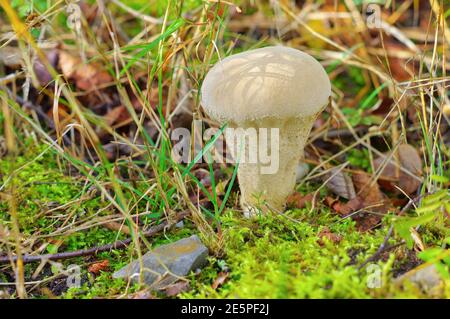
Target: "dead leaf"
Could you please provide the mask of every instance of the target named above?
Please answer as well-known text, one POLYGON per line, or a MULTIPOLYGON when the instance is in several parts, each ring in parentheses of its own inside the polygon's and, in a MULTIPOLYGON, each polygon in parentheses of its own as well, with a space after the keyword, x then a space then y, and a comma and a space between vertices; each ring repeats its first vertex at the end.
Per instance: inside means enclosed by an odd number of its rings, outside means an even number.
POLYGON ((351 213, 356 211, 362 208, 363 202, 361 198, 360 197, 356 197, 346 203, 345 203, 338 201, 333 204, 332 208, 340 215, 344 217, 350 214, 351 213))
POLYGON ((0 63, 1 63, 10 68, 15 69, 19 68, 21 67, 23 63, 21 50, 19 48, 15 47, 2 47, 4 48, 0 48, 0 63))
POLYGON ((98 275, 100 272, 101 271, 107 270, 109 266, 109 260, 105 259, 107 260, 100 261, 93 264, 88 267, 88 271, 94 274, 98 275))
POLYGON ((190 286, 189 282, 184 281, 180 281, 166 287, 164 290, 165 294, 169 297, 175 296, 182 292, 187 291, 190 287, 190 286))
POLYGON ((120 105, 111 109, 105 114, 104 118, 106 122, 109 126, 113 126, 111 125, 116 124, 126 121, 128 121, 131 117, 129 113, 124 105, 120 105))
POLYGON ((219 287, 223 285, 225 283, 229 276, 229 272, 220 272, 217 277, 214 281, 211 287, 215 290, 219 287))
POLYGON ((394 163, 395 159, 391 154, 391 152, 385 154, 385 157, 379 157, 374 160, 374 166, 376 170, 382 169, 382 166, 385 165, 380 175, 379 184, 385 189, 397 193, 401 193, 395 186, 401 189, 405 193, 409 195, 415 193, 420 186, 421 182, 416 177, 422 177, 422 161, 418 152, 414 147, 408 144, 403 144, 398 147, 397 152, 399 165, 411 173, 411 175, 397 168, 394 163), (389 162, 385 163, 387 157, 392 159, 389 162))
POLYGON ((314 197, 314 193, 311 193, 304 195, 298 192, 294 192, 288 197, 287 201, 287 205, 290 207, 295 208, 302 209, 306 207, 307 203, 312 203, 314 197))
POLYGON ((382 204, 387 198, 385 194, 381 192, 377 183, 373 181, 372 176, 364 172, 360 171, 353 174, 352 179, 353 182, 357 191, 357 195, 361 197, 366 205, 376 206, 378 204, 382 204))
POLYGON ((96 63, 84 64, 82 60, 78 57, 73 56, 67 52, 61 51, 59 58, 59 65, 61 69, 63 74, 66 78, 75 80, 75 83, 78 88, 84 90, 90 90, 101 84, 105 83, 112 82, 112 78, 110 74, 102 69, 100 65, 96 63))
MULTIPOLYGON (((49 84, 53 79, 52 75, 50 73, 47 69, 43 62, 39 59, 36 59, 33 64, 33 69, 36 76, 41 86, 45 86, 49 84)), ((56 50, 53 50, 46 53, 46 57, 49 64, 54 68, 56 67, 58 59, 58 54, 56 50)))
POLYGON ((224 4, 219 2, 219 3, 212 5, 209 9, 207 13, 207 18, 209 22, 215 21, 214 20, 216 16, 221 18, 222 17, 224 13, 225 6, 224 4))
POLYGON ((334 233, 330 231, 331 230, 327 227, 325 227, 319 232, 318 236, 319 238, 317 242, 321 246, 325 245, 324 239, 326 239, 333 243, 338 243, 342 240, 342 236, 334 233))
POLYGON ((378 184, 374 182, 369 174, 363 172, 354 173, 352 179, 356 188, 358 196, 362 202, 361 213, 355 215, 353 219, 356 221, 358 230, 362 231, 366 231, 379 224, 382 219, 383 215, 387 213, 392 207, 390 200, 380 189, 378 184))
POLYGON ((450 116, 450 104, 445 104, 443 107, 443 114, 447 115, 445 116, 450 116))
POLYGON ((80 59, 69 54, 63 51, 62 50, 59 54, 59 66, 62 72, 62 73, 67 79, 71 78, 75 71, 77 65, 80 63, 81 59, 80 59))
POLYGON ((333 207, 334 204, 338 202, 338 200, 337 199, 330 196, 326 196, 324 200, 323 201, 324 204, 329 207, 333 207))
POLYGON ((377 183, 373 182, 369 174, 362 172, 353 173, 352 180, 357 192, 357 196, 346 203, 337 202, 333 205, 333 209, 343 217, 358 211, 361 211, 351 216, 356 222, 358 231, 366 231, 376 226, 381 221, 383 216, 392 206, 390 201, 386 195, 381 191, 377 183))
POLYGON ((157 299, 152 293, 149 289, 145 289, 141 291, 139 291, 137 292, 128 296, 129 299, 157 299))
POLYGON ((75 79, 77 87, 83 90, 89 90, 101 84, 107 83, 112 81, 112 78, 109 73, 100 69, 96 64, 85 64, 76 69, 75 75, 75 79))
POLYGON ((356 197, 355 189, 351 178, 342 170, 336 167, 335 167, 330 170, 330 172, 323 177, 323 182, 327 181, 326 185, 328 189, 337 195, 346 199, 352 199, 356 197))
POLYGON ((112 221, 104 224, 102 225, 105 227, 111 230, 115 231, 119 231, 124 234, 129 235, 131 234, 131 232, 128 226, 117 222, 112 221))

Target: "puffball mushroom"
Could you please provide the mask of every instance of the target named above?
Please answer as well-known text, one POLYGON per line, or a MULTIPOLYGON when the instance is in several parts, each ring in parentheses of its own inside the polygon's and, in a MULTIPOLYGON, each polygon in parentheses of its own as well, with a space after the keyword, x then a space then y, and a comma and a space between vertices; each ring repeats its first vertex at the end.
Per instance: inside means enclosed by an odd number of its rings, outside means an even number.
MULTIPOLYGON (((279 129, 279 143, 275 149, 272 143, 267 143, 269 153, 278 151, 278 171, 268 174, 263 172, 267 164, 259 159, 255 162, 241 160, 238 165, 238 177, 241 194, 241 206, 245 209, 260 207, 266 212, 267 208, 282 210, 288 197, 295 187, 297 165, 303 158, 304 147, 313 124, 317 116, 328 103, 331 92, 331 85, 327 74, 319 62, 309 55, 296 49, 280 46, 273 46, 248 51, 230 56, 217 63, 206 75, 201 88, 201 103, 206 113, 213 119, 226 124, 231 128, 242 128, 240 135, 242 150, 253 153, 258 151, 243 134, 242 130, 255 129, 259 141, 270 134, 262 136, 261 129, 279 129)), ((235 139, 229 140, 226 135, 227 144, 233 151, 237 143, 235 139)))

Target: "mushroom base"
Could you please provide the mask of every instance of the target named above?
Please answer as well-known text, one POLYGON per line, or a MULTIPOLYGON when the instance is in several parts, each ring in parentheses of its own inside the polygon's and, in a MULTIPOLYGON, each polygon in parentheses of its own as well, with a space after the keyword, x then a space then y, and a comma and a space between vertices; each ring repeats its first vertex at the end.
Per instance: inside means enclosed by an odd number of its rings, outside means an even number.
POLYGON ((271 118, 256 121, 247 121, 243 123, 230 123, 230 127, 238 127, 244 129, 236 132, 233 139, 226 135, 228 148, 237 162, 239 162, 238 173, 239 184, 241 193, 241 205, 243 209, 248 210, 260 209, 262 212, 283 210, 288 196, 292 193, 296 183, 296 169, 299 162, 303 157, 303 150, 316 115, 307 118, 283 120, 271 118), (273 170, 273 164, 263 160, 268 158, 278 160, 278 169, 273 170), (271 133, 271 128, 278 128, 279 136, 278 140, 271 133), (257 138, 248 137, 250 133, 256 133, 257 138), (255 146, 255 138, 259 142, 255 146), (261 156, 263 154, 271 156, 261 156))

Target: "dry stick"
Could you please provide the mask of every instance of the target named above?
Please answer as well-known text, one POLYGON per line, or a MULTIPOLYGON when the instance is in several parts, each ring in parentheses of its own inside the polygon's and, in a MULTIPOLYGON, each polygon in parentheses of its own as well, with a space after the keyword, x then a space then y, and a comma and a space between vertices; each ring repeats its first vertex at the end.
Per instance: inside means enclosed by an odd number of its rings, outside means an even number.
MULTIPOLYGON (((370 262, 377 260, 382 253, 403 245, 405 242, 404 240, 399 243, 390 246, 386 246, 389 240, 392 235, 394 227, 394 224, 392 224, 389 229, 387 234, 384 239, 383 242, 375 253, 367 259, 359 266, 358 265, 358 270, 362 269, 362 268, 370 262)), ((428 195, 428 193, 425 193, 425 194, 417 196, 416 198, 410 200, 402 209, 398 215, 402 215, 404 213, 415 203, 423 198, 423 196, 428 195)))
MULTIPOLYGON (((92 255, 96 255, 96 254, 114 249, 122 249, 126 247, 131 243, 133 239, 131 237, 124 240, 118 240, 113 243, 95 247, 92 248, 54 254, 32 255, 25 255, 22 257, 23 263, 27 263, 40 262, 44 260, 59 260, 92 255)), ((171 227, 183 219, 191 213, 187 210, 175 215, 175 221, 170 223, 166 221, 158 225, 152 227, 147 231, 142 234, 143 237, 151 237, 162 231, 167 228, 171 227)), ((5 264, 17 261, 17 256, 10 257, 6 256, 4 257, 0 257, 0 264, 5 264)))

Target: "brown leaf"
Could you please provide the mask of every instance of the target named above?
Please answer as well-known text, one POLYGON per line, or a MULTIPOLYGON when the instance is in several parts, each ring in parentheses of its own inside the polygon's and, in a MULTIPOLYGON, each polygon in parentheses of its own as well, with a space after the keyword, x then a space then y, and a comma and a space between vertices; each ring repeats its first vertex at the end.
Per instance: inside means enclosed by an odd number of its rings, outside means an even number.
POLYGON ((362 199, 364 204, 363 207, 373 206, 370 208, 379 211, 384 211, 382 205, 386 202, 387 198, 385 194, 381 192, 377 183, 373 181, 370 175, 364 172, 355 172, 352 177, 353 182, 357 191, 357 195, 362 199), (380 206, 380 208, 376 207, 380 206))
POLYGON ((22 54, 20 49, 16 47, 4 47, 0 48, 0 63, 3 64, 8 67, 14 69, 20 68, 21 67, 23 63, 22 54))
POLYGON ((131 234, 131 232, 128 226, 117 222, 111 221, 103 224, 103 226, 111 230, 115 231, 119 231, 124 234, 129 235, 131 234))
POLYGON ((332 207, 336 212, 342 216, 346 216, 353 212, 354 212, 362 208, 363 202, 361 198, 360 197, 356 197, 346 203, 345 203, 338 201, 334 203, 332 207))
POLYGON ((63 75, 68 79, 71 78, 75 71, 76 67, 80 62, 82 60, 69 54, 63 51, 62 50, 59 54, 59 66, 61 70, 63 75))
POLYGON ((294 192, 288 197, 287 201, 287 205, 290 207, 295 208, 302 209, 306 207, 307 203, 312 203, 314 197, 314 193, 311 193, 304 195, 298 192, 294 192))
POLYGON ((342 240, 342 236, 334 233, 330 231, 331 230, 327 227, 325 227, 319 232, 318 236, 319 238, 317 242, 318 242, 318 244, 322 246, 325 245, 324 239, 326 239, 333 243, 338 243, 342 240))
POLYGON ((75 80, 75 83, 77 87, 83 90, 90 90, 101 84, 111 82, 112 78, 109 73, 105 71, 101 68, 99 64, 96 63, 84 64, 80 58, 73 56, 66 52, 60 51, 59 64, 63 74, 66 78, 75 80))
POLYGON ((139 291, 128 296, 129 299, 156 299, 156 298, 149 289, 145 289, 141 291, 139 291))
POLYGON ((100 261, 93 264, 88 267, 88 271, 92 273, 97 275, 98 274, 102 271, 107 270, 109 266, 109 260, 105 259, 107 260, 100 261))
POLYGON ((118 106, 111 109, 105 114, 104 118, 106 122, 109 126, 113 126, 111 125, 116 124, 126 121, 128 121, 131 117, 128 111, 125 106, 121 105, 118 106))
POLYGON ((165 294, 170 297, 173 296, 175 296, 182 292, 187 291, 190 287, 190 286, 189 282, 183 281, 179 281, 175 283, 168 286, 164 289, 165 294))
MULTIPOLYGON (((47 69, 43 62, 39 59, 36 59, 33 64, 33 69, 39 82, 41 86, 45 86, 49 84, 53 79, 52 75, 50 73, 47 69)), ((48 52, 47 51, 46 56, 47 60, 52 67, 56 67, 58 59, 58 54, 56 50, 53 50, 48 52)))
POLYGON ((353 219, 356 221, 358 230, 362 231, 366 231, 376 226, 382 219, 382 215, 386 214, 392 207, 390 200, 380 189, 377 183, 374 183, 370 175, 363 172, 359 172, 353 175, 353 182, 358 192, 358 196, 362 202, 361 208, 362 212, 353 216, 353 219))
POLYGON ((222 17, 224 13, 225 6, 223 3, 219 3, 211 6, 207 13, 207 18, 210 22, 214 20, 216 16, 216 15, 221 18, 222 17))
POLYGON ((353 199, 356 195, 356 194, 352 180, 344 171, 335 167, 330 170, 331 171, 322 178, 324 182, 328 180, 326 184, 327 188, 335 194, 346 199, 353 199))
POLYGON ((446 116, 450 116, 450 102, 449 104, 445 104, 443 107, 443 112, 446 116))
POLYGON ((397 152, 399 165, 411 173, 411 175, 397 168, 395 164, 395 158, 391 156, 391 152, 385 154, 385 157, 379 157, 374 160, 374 166, 376 170, 383 169, 380 176, 379 183, 386 190, 396 193, 401 193, 395 186, 401 189, 405 193, 409 195, 415 193, 420 186, 421 182, 416 177, 422 177, 422 161, 418 152, 415 148, 408 144, 403 144, 398 147, 397 152), (389 162, 385 163, 387 157, 392 159, 389 162), (385 168, 382 168, 383 164, 385 168))
POLYGON ((211 287, 215 290, 219 287, 223 285, 225 283, 229 276, 229 272, 220 272, 217 277, 214 281, 211 287))
POLYGON ((89 90, 101 84, 111 82, 112 80, 111 76, 106 71, 100 70, 95 66, 90 64, 88 65, 84 65, 77 69, 75 76, 76 84, 80 89, 85 90, 89 90))
POLYGON ((356 222, 358 230, 362 231, 366 231, 374 227, 381 221, 382 217, 391 207, 391 202, 383 192, 379 188, 378 184, 373 182, 369 174, 362 172, 353 173, 353 182, 357 191, 357 196, 346 203, 337 202, 333 205, 333 209, 340 215, 345 216, 360 211, 356 214, 353 214, 352 217, 356 222))
POLYGON ((327 206, 332 208, 334 204, 335 204, 339 201, 338 200, 330 196, 326 196, 324 200, 323 199, 323 203, 327 206))

